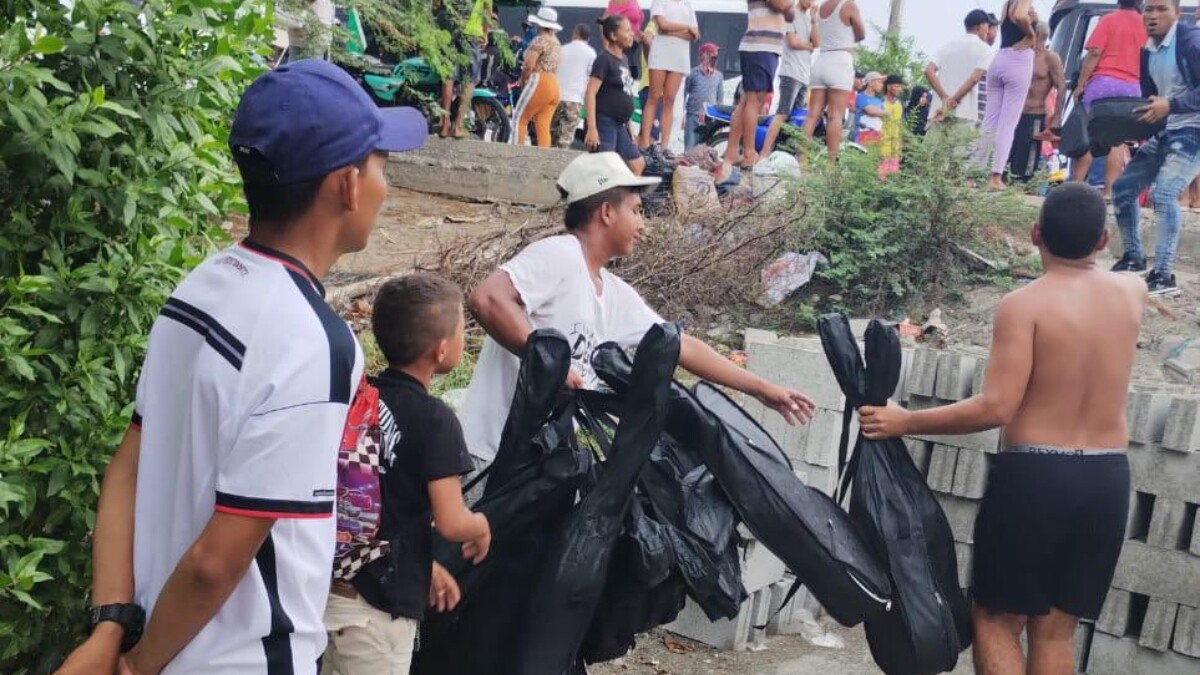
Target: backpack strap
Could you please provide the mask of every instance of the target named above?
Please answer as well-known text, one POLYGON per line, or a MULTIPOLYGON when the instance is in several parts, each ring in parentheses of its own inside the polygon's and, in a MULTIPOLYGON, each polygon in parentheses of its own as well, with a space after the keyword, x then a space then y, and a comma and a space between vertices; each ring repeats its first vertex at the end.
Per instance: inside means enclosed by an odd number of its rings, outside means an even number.
POLYGON ((842 430, 839 443, 837 479, 833 496, 834 500, 844 507, 848 496, 850 485, 857 471, 861 452, 862 439, 861 434, 855 441, 852 453, 850 449, 850 431, 855 409, 847 399, 843 416, 842 430))

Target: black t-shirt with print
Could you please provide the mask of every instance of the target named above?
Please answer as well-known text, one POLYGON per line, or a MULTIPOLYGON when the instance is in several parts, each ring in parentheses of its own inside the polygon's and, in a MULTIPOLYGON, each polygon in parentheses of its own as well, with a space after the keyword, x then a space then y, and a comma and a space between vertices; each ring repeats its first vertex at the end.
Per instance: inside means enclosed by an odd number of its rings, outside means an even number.
POLYGON ((387 369, 374 383, 380 392, 383 444, 380 483, 382 498, 381 536, 390 542, 391 554, 366 566, 353 580, 355 588, 369 604, 396 617, 422 619, 428 602, 432 561, 432 510, 428 490, 428 482, 465 474, 473 468, 460 424, 454 413, 444 402, 430 395, 418 381, 404 373, 387 369))
POLYGON ((591 77, 600 80, 602 84, 597 93, 596 100, 597 113, 611 118, 620 123, 629 122, 634 111, 634 102, 629 90, 633 84, 628 65, 624 58, 614 56, 605 49, 597 54, 591 70, 591 77))

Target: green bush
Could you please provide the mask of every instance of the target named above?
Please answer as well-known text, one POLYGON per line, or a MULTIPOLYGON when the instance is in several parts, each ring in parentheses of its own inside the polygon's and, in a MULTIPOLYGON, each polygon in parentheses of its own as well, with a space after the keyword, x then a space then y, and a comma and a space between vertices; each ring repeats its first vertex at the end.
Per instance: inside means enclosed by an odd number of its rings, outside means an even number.
POLYGON ((925 81, 924 70, 928 60, 926 55, 917 50, 915 38, 901 34, 891 34, 874 25, 873 29, 878 35, 878 45, 874 47, 860 46, 856 52, 855 63, 858 70, 865 72, 876 71, 886 75, 902 75, 908 88, 919 85, 928 85, 925 81))
POLYGON ((933 133, 924 139, 908 134, 904 141, 902 170, 881 179, 878 169, 881 158, 877 148, 865 154, 844 147, 835 167, 816 166, 798 183, 799 199, 806 207, 796 221, 796 233, 809 249, 824 252, 831 264, 817 271, 814 293, 826 293, 819 301, 810 296, 798 309, 802 319, 811 319, 825 311, 838 310, 859 314, 910 312, 956 295, 973 279, 995 273, 971 253, 1004 263, 1003 247, 997 243, 1005 233, 1024 232, 1037 214, 1013 191, 995 192, 971 186, 977 174, 965 165, 974 134, 964 129, 949 133, 933 133))
POLYGON ((147 332, 171 288, 222 234, 216 226, 240 199, 227 151, 227 126, 241 91, 252 78, 270 27, 265 6, 233 0, 197 0, 193 2, 106 0, 13 0, 0 4, 0 254, 0 421, 0 619, 0 673, 42 673, 81 638, 90 582, 90 541, 100 475, 127 424, 147 332))

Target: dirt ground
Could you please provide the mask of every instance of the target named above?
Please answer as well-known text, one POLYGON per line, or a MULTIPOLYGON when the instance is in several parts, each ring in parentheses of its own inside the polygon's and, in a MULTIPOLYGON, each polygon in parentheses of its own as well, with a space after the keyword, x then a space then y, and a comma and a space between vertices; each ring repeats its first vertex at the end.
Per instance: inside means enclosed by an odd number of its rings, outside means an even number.
MULTIPOLYGON (((1167 354, 1185 340, 1200 334, 1200 261, 1181 259, 1176 264, 1177 282, 1184 292, 1173 298, 1155 299, 1146 313, 1136 355, 1133 378, 1135 382, 1157 383, 1166 380, 1161 367, 1167 354)), ((986 349, 991 344, 991 324, 996 306, 1007 290, 989 285, 966 292, 964 302, 943 308, 943 321, 948 327, 947 343, 953 345, 971 345, 986 349)), ((1109 266, 1116 261, 1106 254, 1099 259, 1101 266, 1109 266)))
MULTIPOLYGON (((393 187, 385 204, 383 216, 366 251, 344 257, 332 272, 327 284, 331 289, 376 277, 402 274, 431 259, 436 251, 455 242, 460 236, 482 234, 499 228, 514 229, 524 225, 548 223, 551 215, 526 206, 503 204, 470 203, 393 187)), ((1147 313, 1135 366, 1134 381, 1161 382, 1164 378, 1161 367, 1164 355, 1185 340, 1200 333, 1200 260, 1182 258, 1177 263, 1177 277, 1184 294, 1173 298, 1158 300, 1147 313)), ((947 329, 946 342, 951 345, 971 345, 984 349, 990 346, 992 320, 995 307, 1008 289, 989 286, 967 291, 962 302, 941 307, 947 329)), ((1018 246, 1023 246, 1022 235, 1013 236, 1018 246)), ((1100 262, 1106 265, 1114 261, 1106 256, 1100 262)), ((1195 215, 1185 214, 1185 218, 1196 219, 1195 215)), ((916 322, 926 317, 912 317, 916 322)))
POLYGON ((473 203, 454 200, 398 188, 391 188, 380 220, 365 251, 343 257, 334 269, 327 285, 332 287, 377 276, 390 276, 412 270, 419 262, 426 261, 438 250, 465 235, 475 235, 501 228, 516 228, 528 223, 543 223, 548 215, 520 205, 473 203))
MULTIPOLYGON (((762 651, 719 652, 704 645, 672 636, 664 642, 665 632, 657 630, 641 637, 634 651, 622 659, 589 667, 589 675, 878 675, 880 671, 871 659, 862 628, 848 629, 837 627, 830 630, 843 639, 846 645, 840 649, 816 647, 800 636, 777 636, 769 639, 762 651)), ((969 649, 960 657, 958 666, 951 675, 974 675, 969 649)))

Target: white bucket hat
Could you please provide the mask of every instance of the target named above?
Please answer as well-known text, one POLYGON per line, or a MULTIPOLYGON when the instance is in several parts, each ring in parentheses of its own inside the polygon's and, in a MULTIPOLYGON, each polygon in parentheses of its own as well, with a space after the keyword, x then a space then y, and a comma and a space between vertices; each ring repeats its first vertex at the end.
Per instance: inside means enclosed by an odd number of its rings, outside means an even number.
POLYGON ((646 188, 660 184, 661 179, 656 177, 640 177, 635 175, 617 153, 613 152, 580 155, 564 169, 557 182, 557 188, 570 205, 611 189, 620 187, 635 188, 646 188))
POLYGON ((558 22, 558 12, 554 8, 548 7, 540 7, 536 13, 528 15, 526 22, 540 27, 560 31, 564 29, 558 22))

